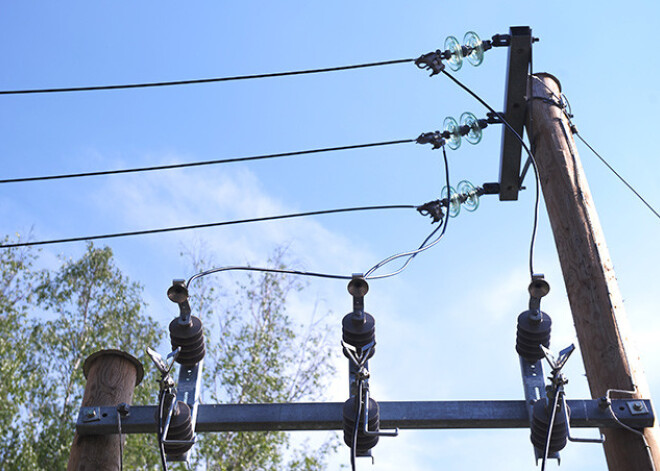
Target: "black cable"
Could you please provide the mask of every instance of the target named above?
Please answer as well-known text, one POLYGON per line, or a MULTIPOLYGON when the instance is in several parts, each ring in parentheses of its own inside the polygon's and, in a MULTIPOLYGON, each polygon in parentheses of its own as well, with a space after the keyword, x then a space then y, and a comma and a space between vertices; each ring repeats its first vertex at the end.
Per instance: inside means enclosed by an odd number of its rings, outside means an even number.
POLYGON ((117 413, 118 426, 119 446, 119 457, 120 471, 123 471, 123 448, 122 437, 121 418, 121 414, 118 408, 117 413))
POLYGON ((444 164, 448 203, 447 208, 447 213, 443 222, 428 235, 416 250, 397 254, 389 257, 376 264, 365 273, 364 278, 372 280, 394 276, 402 272, 419 253, 432 247, 438 243, 443 237, 447 229, 448 221, 450 217, 449 212, 449 207, 451 203, 451 198, 448 162, 445 146, 443 144, 442 149, 444 164), (408 257, 401 267, 393 272, 382 275, 371 276, 373 273, 383 266, 395 260, 407 256, 408 257), (442 231, 432 243, 427 243, 440 229, 442 231))
POLYGON ((124 89, 143 88, 211 83, 255 79, 279 77, 339 71, 398 64, 416 61, 412 58, 407 59, 402 59, 359 64, 326 68, 259 74, 186 80, 140 83, 112 85, 90 86, 55 88, 12 90, 0 90, 0 95, 34 94, 41 93, 50 93, 71 92, 94 91, 124 89))
POLYGON ((660 219, 660 214, 618 173, 588 142, 577 132, 577 128, 575 126, 571 126, 573 132, 601 161, 607 168, 627 186, 629 190, 633 192, 648 208, 648 209, 652 211, 654 215, 660 219))
POLYGON ((350 280, 354 277, 347 275, 340 275, 305 271, 289 269, 264 268, 262 267, 238 266, 227 266, 225 267, 215 268, 200 272, 190 277, 185 286, 189 289, 192 282, 197 279, 208 275, 228 271, 250 271, 271 273, 288 274, 334 279, 350 280))
POLYGON ((448 77, 490 111, 498 117, 507 128, 519 141, 529 156, 535 176, 535 196, 534 217, 533 226, 530 244, 529 259, 530 278, 534 276, 533 261, 534 249, 538 224, 538 220, 540 201, 540 186, 537 163, 535 157, 522 138, 513 128, 508 122, 502 114, 498 112, 487 103, 468 87, 461 82, 445 70, 442 70, 443 74, 448 77))
POLYGON ((162 420, 164 409, 165 395, 165 391, 161 390, 159 393, 158 423, 158 434, 159 450, 161 461, 163 471, 168 471, 168 467, 164 447, 163 440, 165 440, 163 427, 162 420))
POLYGON ((361 416, 362 410, 362 395, 363 383, 361 379, 358 383, 358 389, 356 397, 356 419, 354 428, 353 433, 351 451, 351 465, 352 471, 356 471, 356 462, 357 448, 359 428, 359 424, 361 416))
POLYGON ((194 229, 214 227, 247 223, 286 219, 336 213, 378 210, 403 209, 416 209, 416 205, 382 205, 378 206, 371 206, 344 208, 304 212, 273 216, 219 222, 166 228, 126 232, 59 239, 8 244, 1 244, 0 248, 9 248, 44 245, 102 239, 141 235, 170 232, 194 229))
POLYGON ((54 175, 6 179, 0 179, 0 184, 28 182, 63 179, 83 177, 98 176, 153 171, 174 169, 231 163, 275 158, 309 154, 365 148, 402 144, 415 142, 415 139, 405 139, 403 140, 385 141, 381 142, 324 148, 251 156, 184 163, 155 166, 124 169, 54 175))

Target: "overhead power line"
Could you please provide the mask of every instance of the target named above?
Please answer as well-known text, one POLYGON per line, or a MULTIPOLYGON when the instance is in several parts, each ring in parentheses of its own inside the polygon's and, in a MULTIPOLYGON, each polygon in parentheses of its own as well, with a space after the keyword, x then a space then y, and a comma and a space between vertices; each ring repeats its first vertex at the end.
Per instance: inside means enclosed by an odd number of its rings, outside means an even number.
POLYGON ((344 208, 314 211, 262 217, 202 224, 136 231, 123 232, 115 233, 48 240, 6 244, 0 245, 0 248, 10 248, 45 245, 94 240, 152 234, 215 227, 267 221, 287 219, 320 215, 350 212, 382 210, 405 209, 417 209, 416 205, 380 205, 376 206, 368 206, 344 208))
POLYGON ((36 94, 51 93, 74 92, 95 91, 125 89, 161 87, 210 83, 280 77, 331 72, 355 69, 392 65, 416 61, 412 58, 350 65, 326 68, 313 69, 261 74, 220 77, 199 79, 123 84, 73 87, 33 89, 13 90, 0 90, 0 95, 36 94))
POLYGON ((86 177, 143 172, 174 169, 231 163, 302 155, 346 150, 394 145, 415 142, 415 139, 400 140, 342 146, 280 153, 212 160, 144 167, 112 170, 41 176, 6 179, 0 179, 0 184, 42 181, 86 177))
POLYGON ((527 153, 534 172, 535 182, 535 197, 533 221, 529 252, 529 263, 530 277, 533 278, 535 272, 533 267, 535 243, 538 227, 540 200, 540 182, 536 160, 532 152, 526 144, 523 139, 515 130, 502 114, 498 112, 493 108, 483 99, 467 86, 443 69, 442 73, 450 79, 461 88, 474 98, 502 121, 507 128, 516 138, 527 153))

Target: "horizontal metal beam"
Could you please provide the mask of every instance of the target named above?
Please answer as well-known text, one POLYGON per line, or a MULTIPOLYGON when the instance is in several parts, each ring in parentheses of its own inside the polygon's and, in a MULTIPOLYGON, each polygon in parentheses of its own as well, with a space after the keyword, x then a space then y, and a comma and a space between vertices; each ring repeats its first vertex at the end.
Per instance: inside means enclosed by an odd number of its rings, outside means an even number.
MULTIPOLYGON (((497 428, 529 428, 529 420, 525 401, 414 401, 410 402, 379 402, 381 428, 420 429, 497 428)), ((343 403, 329 402, 325 403, 248 404, 219 404, 199 406, 195 432, 293 430, 341 430, 343 403)), ((118 427, 116 407, 82 407, 75 428, 80 435, 99 435, 117 433, 118 427)), ((599 406, 600 400, 568 400, 571 427, 619 427, 608 411, 599 406)), ((655 422, 650 400, 613 399, 612 404, 613 411, 622 422, 634 428, 650 427, 655 422)), ((121 433, 156 433, 156 406, 131 406, 128 416, 121 418, 121 433)))

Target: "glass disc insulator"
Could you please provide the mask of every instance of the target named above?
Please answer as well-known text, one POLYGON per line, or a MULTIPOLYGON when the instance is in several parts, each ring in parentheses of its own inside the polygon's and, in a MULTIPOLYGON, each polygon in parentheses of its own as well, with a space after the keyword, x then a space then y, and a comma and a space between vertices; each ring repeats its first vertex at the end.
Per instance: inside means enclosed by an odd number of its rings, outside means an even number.
POLYGON ((445 41, 444 48, 451 53, 451 57, 447 59, 447 63, 452 71, 458 71, 462 67, 463 59, 463 55, 461 46, 457 39, 453 36, 448 36, 445 41))
MULTIPOLYGON (((449 201, 448 213, 450 217, 456 217, 460 213, 461 205, 458 195, 453 187, 449 187, 450 194, 449 201)), ((446 185, 442 190, 441 195, 441 199, 448 198, 448 193, 446 185)))
POLYGON ((466 180, 460 181, 457 186, 457 190, 459 194, 467 195, 467 198, 463 205, 467 211, 473 212, 478 208, 479 204, 479 197, 476 189, 472 183, 466 180))
POLYGON ((472 31, 470 31, 465 34, 463 41, 464 45, 471 49, 471 52, 466 57, 468 61, 471 65, 475 66, 479 66, 483 62, 484 54, 484 50, 482 41, 476 33, 472 31))
POLYGON ((480 142, 482 138, 482 131, 477 118, 472 112, 466 112, 461 115, 460 119, 460 123, 461 127, 466 126, 470 128, 469 132, 464 136, 468 142, 472 144, 476 144, 480 142))
POLYGON ((461 136, 459 130, 459 126, 457 122, 454 118, 450 117, 446 117, 443 123, 443 130, 448 132, 451 135, 445 140, 450 149, 454 150, 459 148, 461 144, 461 136))

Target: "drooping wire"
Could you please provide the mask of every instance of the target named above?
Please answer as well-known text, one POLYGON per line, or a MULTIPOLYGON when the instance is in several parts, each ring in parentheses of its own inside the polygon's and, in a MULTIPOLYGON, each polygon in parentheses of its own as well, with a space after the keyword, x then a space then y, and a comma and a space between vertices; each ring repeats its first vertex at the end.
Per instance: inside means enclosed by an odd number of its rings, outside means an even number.
MULTIPOLYGON (((364 276, 365 279, 377 279, 389 277, 399 274, 403 271, 417 254, 430 248, 437 244, 444 236, 447 226, 450 214, 446 214, 445 220, 427 236, 418 249, 393 255, 383 260, 375 265, 366 272, 364 276), (408 257, 402 266, 396 271, 383 275, 371 276, 374 272, 383 266, 395 260, 406 256, 408 257), (440 234, 432 243, 427 243, 440 229, 440 234)), ((450 187, 448 161, 445 148, 443 145, 442 150, 444 163, 446 186, 448 190, 448 199, 451 197, 449 189, 450 187)))
MULTIPOLYGON (((413 251, 396 254, 385 259, 377 264, 364 274, 365 279, 378 279, 393 276, 403 271, 417 254, 430 248, 438 243, 445 233, 449 216, 447 215, 444 222, 430 233, 422 243, 418 249, 413 251), (388 263, 399 258, 408 256, 404 264, 396 271, 383 275, 371 276, 373 272, 388 263), (427 243, 440 229, 441 231, 440 235, 433 242, 427 243)), ((186 287, 189 289, 193 281, 201 277, 220 272, 237 270, 242 271, 271 272, 272 273, 289 274, 334 279, 351 280, 352 276, 315 272, 287 269, 281 269, 245 266, 228 266, 208 270, 200 272, 190 277, 186 283, 186 287)), ((443 149, 443 158, 444 162, 446 186, 450 188, 448 160, 444 146, 443 149)))
POLYGON ((223 164, 268 159, 338 151, 386 146, 415 142, 415 139, 405 139, 403 140, 385 141, 381 142, 324 148, 251 156, 182 163, 154 166, 123 169, 88 172, 42 176, 28 177, 5 179, 0 179, 0 184, 13 183, 18 183, 64 179, 86 177, 133 173, 142 172, 177 169, 202 166, 223 164))
POLYGON ((1 90, 0 95, 36 94, 70 92, 96 91, 109 90, 160 87, 209 83, 256 79, 300 75, 331 72, 390 65, 412 62, 415 62, 414 58, 402 59, 367 63, 335 67, 271 73, 210 78, 172 81, 166 81, 128 84, 108 85, 54 88, 31 89, 15 90, 1 90))
POLYGON ((32 246, 44 245, 114 238, 170 232, 224 226, 267 221, 297 218, 319 215, 363 211, 402 209, 416 209, 416 205, 381 205, 379 206, 371 206, 344 208, 314 211, 262 217, 202 224, 145 230, 95 235, 58 239, 5 244, 0 245, 0 248, 10 248, 32 246))
POLYGON ((186 283, 186 288, 190 288, 192 282, 197 279, 212 274, 227 271, 251 271, 272 273, 289 274, 316 277, 335 279, 345 279, 350 280, 353 276, 330 274, 297 270, 269 268, 245 266, 228 266, 226 267, 215 268, 200 272, 190 277, 186 283))
POLYGON ((537 164, 536 160, 532 152, 526 144, 521 136, 515 131, 502 114, 498 112, 493 108, 473 91, 445 70, 441 72, 473 97, 491 112, 496 115, 521 144, 527 153, 530 159, 534 173, 535 179, 535 198, 533 222, 529 253, 529 265, 530 277, 533 278, 534 272, 533 265, 534 249, 538 225, 539 210, 540 204, 540 183, 537 164))

